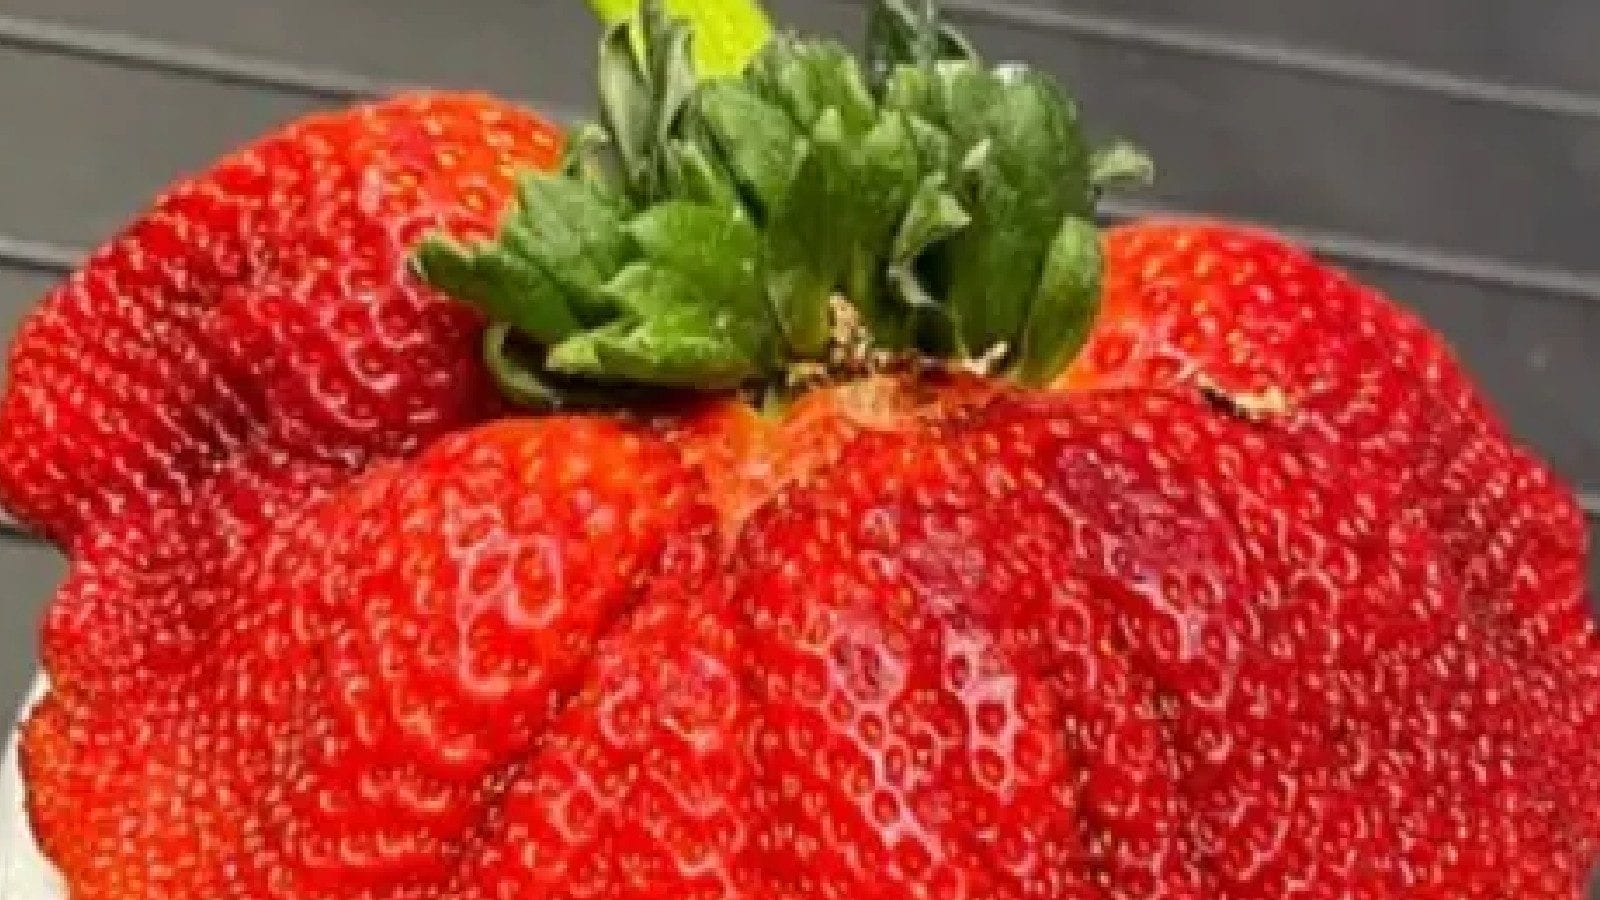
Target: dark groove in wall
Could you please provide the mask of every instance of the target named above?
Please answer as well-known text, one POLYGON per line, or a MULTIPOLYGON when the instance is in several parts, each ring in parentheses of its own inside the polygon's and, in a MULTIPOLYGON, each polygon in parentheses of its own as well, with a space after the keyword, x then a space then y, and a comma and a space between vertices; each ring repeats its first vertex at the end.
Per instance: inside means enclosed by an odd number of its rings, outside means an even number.
POLYGON ((1557 88, 1495 83, 1404 63, 1308 48, 1275 45, 1187 28, 1146 23, 1088 13, 1001 4, 988 0, 946 0, 945 6, 963 18, 990 21, 1021 28, 1056 31, 1084 39, 1128 45, 1303 74, 1332 80, 1400 91, 1435 95, 1459 102, 1586 119, 1600 119, 1600 97, 1557 88))
POLYGON ((25 542, 37 542, 42 540, 16 523, 4 509, 0 507, 0 540, 19 540, 25 542))
POLYGON ((0 15, 0 46, 85 58, 127 67, 173 73, 220 83, 292 91, 332 100, 350 100, 380 95, 391 88, 384 82, 341 71, 254 58, 201 47, 186 46, 125 34, 0 15))
POLYGON ((31 240, 0 234, 0 266, 41 273, 64 275, 75 269, 85 255, 83 250, 49 242, 31 240))
MULTIPOLYGON (((378 98, 404 90, 426 86, 395 82, 334 69, 302 65, 106 31, 23 18, 0 14, 0 48, 24 49, 112 64, 134 69, 169 73, 214 83, 295 93, 322 99, 347 102, 378 98)), ((589 114, 545 103, 538 106, 541 113, 557 121, 570 122, 590 118, 589 114)))

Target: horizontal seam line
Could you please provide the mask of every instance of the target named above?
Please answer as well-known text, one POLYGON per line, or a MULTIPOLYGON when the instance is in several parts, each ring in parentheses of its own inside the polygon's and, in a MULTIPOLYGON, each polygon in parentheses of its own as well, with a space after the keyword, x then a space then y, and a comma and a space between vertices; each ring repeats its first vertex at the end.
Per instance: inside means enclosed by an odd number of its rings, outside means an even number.
POLYGON ((35 50, 102 61, 135 68, 198 76, 215 82, 289 90, 331 99, 360 99, 379 95, 396 87, 377 79, 320 67, 300 65, 97 29, 0 14, 0 47, 35 50))
MULTIPOLYGON (((1318 254, 1350 262, 1361 263, 1466 282, 1589 301, 1600 300, 1600 274, 1571 271, 1553 267, 1530 266, 1502 259, 1365 238, 1347 233, 1297 227, 1269 222, 1261 224, 1318 254)), ((1135 201, 1108 198, 1099 204, 1105 218, 1115 222, 1151 218, 1208 219, 1250 219, 1233 214, 1203 214, 1135 201)))
MULTIPOLYGON (((114 32, 0 14, 0 50, 9 47, 35 50, 107 62, 134 69, 197 76, 209 82, 280 90, 324 99, 350 101, 377 99, 399 91, 424 89, 426 85, 381 79, 317 66, 309 66, 114 32)), ((559 121, 574 121, 582 117, 570 109, 550 104, 536 104, 524 98, 510 97, 512 102, 529 104, 546 117, 559 121)))
POLYGON ((1442 97, 1460 102, 1585 119, 1600 119, 1600 96, 1564 89, 1492 82, 1401 62, 1311 48, 1265 43, 1188 28, 1153 24, 1093 14, 976 2, 972 0, 946 0, 946 6, 964 18, 989 20, 1005 25, 1055 31, 1087 39, 1164 50, 1188 55, 1301 73, 1332 80, 1442 97))
POLYGON ((0 267, 4 267, 58 275, 66 274, 79 265, 87 254, 81 249, 52 242, 25 239, 0 234, 0 267))
POLYGON ((4 506, 0 506, 0 539, 21 540, 27 542, 43 542, 43 538, 23 527, 4 506))

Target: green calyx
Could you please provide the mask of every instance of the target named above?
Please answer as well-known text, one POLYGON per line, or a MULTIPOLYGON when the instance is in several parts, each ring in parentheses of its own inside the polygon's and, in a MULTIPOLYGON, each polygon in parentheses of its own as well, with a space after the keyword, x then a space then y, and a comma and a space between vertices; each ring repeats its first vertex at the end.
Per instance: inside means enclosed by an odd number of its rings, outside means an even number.
POLYGON ((1094 204, 1106 185, 1149 177, 1149 162, 1125 144, 1091 153, 1081 133, 1075 107, 1050 78, 1022 66, 985 67, 962 38, 938 21, 932 0, 878 0, 871 11, 868 64, 831 42, 776 35, 735 77, 698 77, 692 29, 648 0, 637 15, 610 28, 601 46, 601 122, 575 131, 561 172, 524 174, 515 203, 495 240, 468 247, 435 237, 418 250, 417 267, 433 286, 483 309, 495 323, 485 341, 490 369, 512 400, 538 407, 614 402, 645 389, 782 392, 802 369, 849 378, 867 360, 912 360, 982 368, 1027 384, 1045 384, 1071 360, 1094 315, 1102 272, 1094 204))
MULTIPOLYGON (((694 57, 697 70, 704 76, 719 77, 737 75, 771 36, 771 24, 757 0, 662 0, 669 15, 683 18, 690 22, 695 34, 694 57)), ((589 4, 608 27, 623 23, 638 12, 641 0, 589 0, 589 4)))

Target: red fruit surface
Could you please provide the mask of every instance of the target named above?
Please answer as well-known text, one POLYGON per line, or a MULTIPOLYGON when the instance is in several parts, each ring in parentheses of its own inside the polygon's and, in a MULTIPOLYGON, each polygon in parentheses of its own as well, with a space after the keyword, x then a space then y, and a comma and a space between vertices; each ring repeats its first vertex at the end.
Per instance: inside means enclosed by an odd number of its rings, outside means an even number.
POLYGON ((1134 900, 1138 898, 1575 898, 1600 845, 1600 651, 1584 598, 1582 522, 1568 491, 1505 434, 1437 337, 1385 299, 1274 238, 1218 224, 1149 224, 1111 232, 1105 312, 1060 390, 1027 392, 995 384, 871 380, 813 393, 776 421, 729 403, 478 423, 496 410, 475 366, 477 319, 409 280, 407 243, 438 223, 469 235, 493 221, 500 168, 445 161, 547 162, 556 140, 542 124, 475 99, 413 99, 295 127, 235 159, 241 180, 265 157, 306 160, 288 200, 216 200, 234 180, 203 177, 157 205, 218 203, 204 230, 233 237, 179 242, 169 215, 144 219, 51 297, 22 333, 0 415, 0 498, 67 545, 75 561, 44 632, 54 690, 25 729, 24 760, 35 830, 81 900, 737 898, 741 900, 1134 900))
POLYGON ((434 436, 483 419, 497 409, 477 356, 480 316, 426 288, 409 270, 409 254, 421 236, 440 229, 464 238, 491 233, 510 196, 515 170, 553 166, 562 142, 553 127, 529 113, 486 95, 419 93, 302 120, 225 158, 209 170, 172 186, 138 219, 97 251, 23 322, 7 360, 8 384, 0 403, 0 505, 67 546, 112 522, 145 522, 168 502, 182 502, 242 455, 258 455, 252 474, 305 461, 351 471, 372 458, 409 453, 434 436))

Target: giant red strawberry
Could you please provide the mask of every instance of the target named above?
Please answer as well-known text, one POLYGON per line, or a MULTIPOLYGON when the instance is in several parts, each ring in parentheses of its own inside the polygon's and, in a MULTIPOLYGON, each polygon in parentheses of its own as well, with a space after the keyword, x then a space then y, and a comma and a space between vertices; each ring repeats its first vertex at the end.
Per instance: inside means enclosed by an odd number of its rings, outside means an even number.
POLYGON ((290 217, 263 217, 241 174, 199 180, 173 197, 245 194, 227 242, 166 213, 170 199, 47 301, 15 351, 0 440, 0 493, 75 556, 44 636, 54 689, 24 734, 34 830, 78 898, 485 900, 520 898, 1033 898, 1576 898, 1600 847, 1600 645, 1586 611, 1582 523, 1569 491, 1507 435, 1440 340, 1388 300, 1271 236, 1221 224, 1152 222, 1098 234, 1092 204, 1106 180, 1139 168, 1125 150, 1089 154, 1060 89, 1026 68, 986 68, 923 7, 875 6, 870 69, 828 43, 776 38, 739 78, 696 83, 687 29, 651 13, 609 34, 603 53, 605 128, 577 132, 560 172, 527 173, 497 231, 508 165, 542 166, 554 142, 536 121, 480 100, 413 100, 293 128, 240 159, 303 159, 304 187, 290 217), (116 279, 158 279, 121 302, 116 279))

